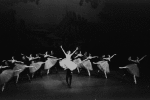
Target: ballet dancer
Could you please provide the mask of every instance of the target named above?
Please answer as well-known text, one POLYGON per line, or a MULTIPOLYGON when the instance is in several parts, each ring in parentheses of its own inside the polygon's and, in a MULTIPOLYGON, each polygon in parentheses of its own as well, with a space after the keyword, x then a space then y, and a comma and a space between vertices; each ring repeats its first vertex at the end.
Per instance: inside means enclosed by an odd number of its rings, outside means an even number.
POLYGON ((108 61, 109 61, 117 54, 115 54, 111 56, 109 54, 108 57, 105 57, 105 55, 102 56, 102 61, 94 62, 93 63, 93 64, 97 64, 98 68, 104 72, 106 80, 107 78, 107 73, 110 73, 109 65, 108 61))
POLYGON ((62 47, 63 46, 60 46, 62 50, 66 57, 62 60, 60 62, 60 66, 64 68, 65 71, 66 69, 66 81, 69 87, 71 87, 72 77, 72 72, 75 68, 76 70, 77 65, 73 62, 71 58, 74 53, 78 50, 78 46, 76 49, 72 54, 71 51, 69 51, 66 53, 62 47))
POLYGON ((127 68, 131 74, 132 74, 134 79, 134 83, 137 84, 136 76, 137 77, 139 77, 140 76, 139 71, 139 69, 137 65, 141 62, 140 61, 144 59, 147 55, 143 56, 140 60, 138 56, 136 60, 132 60, 130 55, 129 59, 128 57, 128 60, 133 62, 135 64, 130 64, 124 67, 118 67, 121 69, 127 68))

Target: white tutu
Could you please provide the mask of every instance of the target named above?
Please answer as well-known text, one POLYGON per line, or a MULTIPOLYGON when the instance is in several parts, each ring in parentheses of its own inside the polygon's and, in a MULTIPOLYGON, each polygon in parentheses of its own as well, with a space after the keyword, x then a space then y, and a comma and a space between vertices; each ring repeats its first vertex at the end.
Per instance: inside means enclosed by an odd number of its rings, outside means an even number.
POLYGON ((93 70, 92 65, 90 61, 91 60, 85 60, 87 61, 83 61, 82 63, 85 68, 89 70, 93 70))
POLYGON ((34 73, 35 72, 39 69, 40 69, 41 65, 45 62, 35 62, 37 63, 33 63, 29 66, 33 66, 34 67, 29 67, 30 73, 34 73))
POLYGON ((44 69, 49 69, 55 65, 57 61, 57 59, 52 58, 48 58, 45 63, 45 65, 44 69))
POLYGON ((66 69, 65 62, 66 64, 66 60, 64 59, 63 59, 59 61, 60 66, 65 69, 66 69))
POLYGON ((80 69, 81 65, 82 62, 80 58, 76 59, 72 61, 78 66, 76 67, 79 67, 80 69))
POLYGON ((59 63, 61 67, 65 69, 68 68, 72 71, 76 69, 77 68, 77 64, 76 64, 72 61, 65 59, 64 59, 59 62, 59 63))
POLYGON ((141 76, 139 74, 139 67, 138 69, 137 64, 131 64, 126 66, 131 74, 135 75, 137 77, 141 76))
POLYGON ((14 74, 14 70, 4 70, 0 75, 0 85, 1 85, 7 82, 12 78, 14 74))
POLYGON ((17 76, 26 68, 24 64, 15 64, 15 68, 14 66, 13 70, 18 70, 20 71, 16 71, 14 74, 14 76, 17 76))
POLYGON ((80 58, 76 59, 75 59, 72 61, 76 64, 78 64, 82 63, 82 62, 80 58))
POLYGON ((99 69, 108 73, 110 72, 109 67, 108 61, 99 61, 97 66, 98 66, 99 69))

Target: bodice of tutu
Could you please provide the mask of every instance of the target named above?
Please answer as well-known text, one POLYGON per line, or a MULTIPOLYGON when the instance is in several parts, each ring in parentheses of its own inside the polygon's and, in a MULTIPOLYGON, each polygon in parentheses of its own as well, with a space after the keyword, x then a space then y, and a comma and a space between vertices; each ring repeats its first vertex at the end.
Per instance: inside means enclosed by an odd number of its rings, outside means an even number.
POLYGON ((68 61, 71 61, 71 55, 66 55, 66 58, 64 58, 68 61))

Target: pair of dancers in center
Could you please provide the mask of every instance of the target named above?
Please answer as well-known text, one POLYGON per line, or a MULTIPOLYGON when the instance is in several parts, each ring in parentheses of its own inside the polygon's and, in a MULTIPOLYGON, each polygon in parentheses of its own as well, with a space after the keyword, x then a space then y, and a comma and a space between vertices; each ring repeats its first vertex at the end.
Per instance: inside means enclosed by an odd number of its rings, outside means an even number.
POLYGON ((63 46, 60 46, 62 50, 66 57, 60 61, 60 66, 64 68, 65 71, 66 69, 66 80, 68 87, 72 88, 71 87, 72 77, 72 71, 76 69, 77 67, 77 65, 73 62, 71 58, 74 53, 78 50, 78 46, 76 49, 76 51, 75 49, 73 53, 72 54, 70 50, 66 52, 64 50, 62 47, 63 46))

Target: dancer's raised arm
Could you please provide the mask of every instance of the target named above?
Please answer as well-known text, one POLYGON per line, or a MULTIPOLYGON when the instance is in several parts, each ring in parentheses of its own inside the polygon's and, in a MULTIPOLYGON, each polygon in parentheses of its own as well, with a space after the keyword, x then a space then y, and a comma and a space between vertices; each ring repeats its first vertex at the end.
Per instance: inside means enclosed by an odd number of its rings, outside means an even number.
POLYGON ((60 46, 65 55, 67 55, 63 48, 61 47, 63 46, 60 46))
POLYGON ((78 46, 75 51, 71 54, 71 56, 78 50, 78 46))
POLYGON ((109 58, 113 58, 116 54, 114 54, 109 58))
POLYGON ((138 59, 139 62, 144 59, 147 55, 143 56, 139 61, 138 59))

